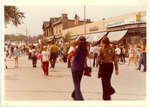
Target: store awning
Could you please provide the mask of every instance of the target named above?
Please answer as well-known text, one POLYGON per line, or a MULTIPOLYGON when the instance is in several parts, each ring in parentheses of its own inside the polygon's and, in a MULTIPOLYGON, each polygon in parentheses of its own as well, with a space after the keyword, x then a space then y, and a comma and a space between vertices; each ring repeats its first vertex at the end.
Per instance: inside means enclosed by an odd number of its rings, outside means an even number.
POLYGON ((123 31, 119 31, 109 32, 107 36, 110 40, 112 42, 116 42, 120 40, 126 35, 127 31, 128 30, 121 30, 123 31))
POLYGON ((87 37, 87 41, 90 42, 96 42, 100 40, 104 35, 106 35, 107 32, 101 32, 103 33, 98 33, 88 34, 87 37))

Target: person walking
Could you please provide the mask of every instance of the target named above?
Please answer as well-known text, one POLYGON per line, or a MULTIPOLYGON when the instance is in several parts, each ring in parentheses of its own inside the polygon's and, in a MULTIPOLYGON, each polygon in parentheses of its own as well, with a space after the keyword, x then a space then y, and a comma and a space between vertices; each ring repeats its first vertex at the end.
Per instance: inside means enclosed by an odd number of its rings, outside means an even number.
POLYGON ((86 65, 86 58, 88 54, 86 39, 85 37, 81 36, 78 41, 77 44, 78 46, 73 57, 73 59, 71 67, 73 81, 74 87, 74 91, 73 89, 72 95, 71 95, 74 100, 84 100, 83 96, 80 89, 80 85, 83 74, 85 63, 86 65))
POLYGON ((98 46, 94 46, 93 49, 93 55, 94 53, 93 57, 94 55, 93 62, 93 67, 95 67, 95 64, 97 68, 98 66, 97 60, 98 54, 98 46))
POLYGON ((137 45, 135 49, 135 60, 134 61, 138 64, 140 64, 136 62, 139 62, 140 58, 141 49, 140 46, 137 45))
POLYGON ((41 62, 42 64, 42 68, 44 72, 44 75, 47 76, 48 76, 49 66, 49 52, 47 51, 47 47, 43 47, 43 50, 41 54, 42 54, 41 62))
POLYGON ((33 68, 36 68, 37 61, 36 50, 34 45, 32 48, 32 54, 31 52, 32 60, 32 64, 33 68))
POLYGON ((120 48, 121 52, 120 50, 120 58, 122 62, 126 62, 125 57, 125 49, 122 45, 120 48))
POLYGON ((115 50, 115 54, 117 57, 119 63, 119 61, 121 52, 121 48, 120 50, 119 45, 117 45, 115 50))
POLYGON ((18 46, 16 46, 16 48, 14 50, 14 55, 15 63, 15 67, 18 68, 18 63, 19 51, 18 46))
POLYGON ((141 71, 139 70, 141 70, 141 66, 143 63, 144 69, 140 72, 146 72, 146 44, 143 44, 143 47, 142 47, 140 56, 139 63, 137 70, 141 71))
POLYGON ((119 74, 118 69, 118 65, 117 61, 118 62, 116 57, 115 55, 115 51, 113 47, 109 45, 111 44, 110 43, 108 37, 104 37, 102 40, 103 47, 101 48, 100 52, 100 56, 97 58, 99 58, 98 61, 100 62, 98 62, 101 69, 102 86, 103 90, 103 100, 111 100, 111 95, 115 93, 115 89, 111 86, 111 78, 113 71, 114 67, 115 64, 115 74, 117 75, 119 74), (114 65, 113 64, 114 61, 114 65))
POLYGON ((59 47, 56 45, 54 41, 52 41, 52 45, 50 47, 50 60, 52 71, 54 71, 55 65, 58 55, 59 51, 59 47))
POLYGON ((146 45, 145 43, 142 50, 143 56, 143 61, 144 69, 140 72, 146 72, 146 45))
POLYGON ((133 45, 130 45, 128 52, 129 54, 128 63, 128 67, 132 61, 135 65, 136 67, 137 65, 135 61, 135 50, 133 45))
POLYGON ((72 67, 71 66, 72 60, 72 53, 73 55, 76 49, 76 44, 73 40, 73 42, 71 42, 71 45, 68 51, 68 57, 67 55, 68 63, 68 68, 72 67))

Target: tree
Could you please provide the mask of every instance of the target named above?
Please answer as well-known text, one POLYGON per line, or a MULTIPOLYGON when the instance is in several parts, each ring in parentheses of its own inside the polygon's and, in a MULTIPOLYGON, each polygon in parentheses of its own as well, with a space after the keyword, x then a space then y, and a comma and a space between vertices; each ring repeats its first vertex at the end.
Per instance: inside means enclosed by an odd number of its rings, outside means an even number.
POLYGON ((22 41, 26 42, 28 39, 25 35, 21 34, 17 35, 11 34, 5 34, 5 41, 22 41))
POLYGON ((23 12, 19 12, 21 11, 15 6, 5 6, 4 9, 5 25, 12 23, 13 25, 17 26, 23 23, 22 21, 23 17, 24 19, 25 17, 23 12))
POLYGON ((63 40, 65 42, 69 42, 70 39, 71 41, 71 33, 69 32, 67 32, 64 37, 63 40))

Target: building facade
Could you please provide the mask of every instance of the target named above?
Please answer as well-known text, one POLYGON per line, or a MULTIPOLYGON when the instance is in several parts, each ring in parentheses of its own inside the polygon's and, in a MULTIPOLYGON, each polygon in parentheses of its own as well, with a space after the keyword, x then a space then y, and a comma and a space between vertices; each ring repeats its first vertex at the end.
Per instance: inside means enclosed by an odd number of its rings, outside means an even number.
MULTIPOLYGON (((58 17, 50 18, 50 21, 43 22, 43 28, 42 26, 43 32, 43 38, 51 37, 60 38, 63 36, 63 30, 73 27, 83 25, 85 22, 80 20, 79 19, 77 23, 75 23, 75 19, 68 19, 68 15, 66 14, 62 14, 61 17, 58 17)), ((85 23, 91 23, 91 20, 89 19, 85 21, 87 22, 85 23)))
MULTIPOLYGON (((72 36, 75 36, 87 34, 91 34, 105 32, 113 32, 115 33, 114 34, 119 35, 123 37, 125 36, 129 39, 130 37, 131 41, 133 38, 137 39, 139 37, 146 37, 146 12, 144 11, 142 12, 138 12, 126 14, 119 16, 109 18, 100 20, 100 21, 95 22, 84 25, 82 25, 66 29, 63 30, 63 36, 65 36, 69 31, 72 36), (122 31, 126 32, 127 33, 122 33, 122 31)), ((115 37, 110 36, 112 40, 118 36, 115 37)), ((113 33, 112 33, 111 33, 108 35, 113 34, 113 33)), ((127 41, 129 41, 128 39, 127 41)), ((131 42, 133 42, 132 40, 131 42)))

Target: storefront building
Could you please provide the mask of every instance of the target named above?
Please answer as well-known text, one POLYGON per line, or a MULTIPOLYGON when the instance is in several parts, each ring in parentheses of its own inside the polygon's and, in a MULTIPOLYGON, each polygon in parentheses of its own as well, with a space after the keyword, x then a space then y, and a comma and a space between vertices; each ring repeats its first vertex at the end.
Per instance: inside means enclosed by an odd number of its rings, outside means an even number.
POLYGON ((108 32, 108 36, 111 40, 112 41, 118 41, 123 40, 123 42, 128 43, 134 43, 138 42, 139 38, 141 39, 145 39, 146 37, 146 13, 145 11, 143 12, 139 12, 131 13, 119 16, 109 18, 100 20, 100 21, 95 22, 84 25, 81 25, 79 26, 66 29, 63 30, 63 36, 64 36, 69 32, 72 36, 73 37, 80 36, 78 35, 83 35, 94 36, 94 34, 100 35, 102 37, 101 33, 106 34, 103 32, 108 32))
MULTIPOLYGON (((59 17, 52 17, 51 16, 50 21, 47 21, 43 22, 43 27, 42 25, 43 33, 43 37, 44 39, 49 38, 62 38, 63 30, 66 29, 70 28, 71 27, 79 26, 84 24, 84 21, 78 19, 75 24, 75 20, 77 19, 70 19, 68 18, 68 14, 64 14, 64 13, 59 17)), ((89 19, 85 22, 88 23, 92 23, 90 19, 89 19)))

